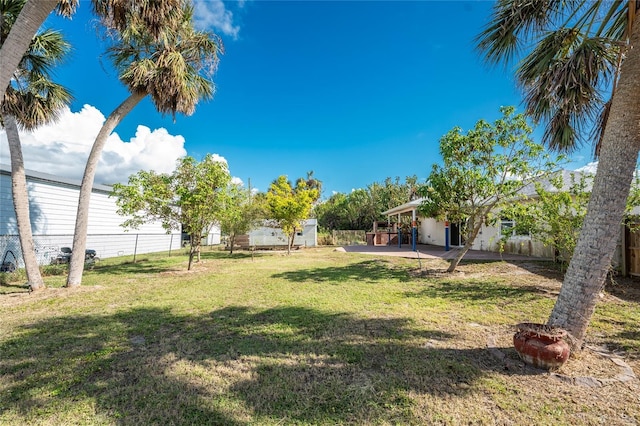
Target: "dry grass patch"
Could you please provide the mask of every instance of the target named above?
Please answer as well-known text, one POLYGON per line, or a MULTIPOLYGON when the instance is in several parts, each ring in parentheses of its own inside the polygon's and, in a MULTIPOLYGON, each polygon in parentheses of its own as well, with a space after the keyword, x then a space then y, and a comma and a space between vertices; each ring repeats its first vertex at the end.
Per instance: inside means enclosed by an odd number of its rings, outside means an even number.
MULTIPOLYGON (((328 249, 312 249, 285 256, 276 253, 234 254, 207 252, 191 273, 183 273, 185 257, 151 258, 135 263, 114 260, 102 263, 85 275, 85 286, 73 291, 59 288, 63 281, 52 277, 52 288, 40 294, 23 294, 23 289, 6 287, 0 298, 0 424, 439 424, 635 424, 640 422, 640 389, 637 379, 594 387, 565 378, 591 377, 605 381, 622 371, 610 359, 588 350, 570 361, 555 375, 522 365, 511 345, 513 323, 545 320, 561 283, 559 274, 550 264, 464 263, 455 275, 420 275, 416 260, 338 253, 328 249)), ((622 282, 600 302, 588 338, 588 345, 614 351, 636 372, 640 374, 640 312, 631 281, 622 282)), ((421 260, 423 269, 442 269, 442 262, 421 260)))

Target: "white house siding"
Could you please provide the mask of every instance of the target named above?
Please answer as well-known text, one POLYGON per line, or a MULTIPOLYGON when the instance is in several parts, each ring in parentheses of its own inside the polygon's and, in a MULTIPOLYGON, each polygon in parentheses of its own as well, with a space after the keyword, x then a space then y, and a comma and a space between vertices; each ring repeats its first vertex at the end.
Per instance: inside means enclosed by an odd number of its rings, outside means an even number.
POLYGON ((445 246, 445 229, 444 222, 440 222, 433 218, 426 218, 420 217, 419 239, 420 243, 427 244, 442 246, 445 246))
MULTIPOLYGON (((547 258, 553 258, 553 248, 546 246, 540 242, 533 240, 528 236, 513 236, 506 241, 504 248, 505 253, 519 254, 536 257, 547 258)), ((419 239, 420 243, 441 246, 445 246, 445 223, 432 218, 420 218, 419 239)), ((479 234, 476 238, 472 247, 472 250, 499 251, 500 231, 499 226, 491 226, 483 225, 479 234)))
MULTIPOLYGON (((59 247, 70 247, 72 243, 79 192, 79 182, 41 173, 27 171, 27 179, 32 229, 40 263, 49 263, 52 256, 56 254, 59 247)), ((181 243, 179 230, 167 235, 160 223, 143 224, 139 229, 127 232, 119 225, 127 219, 116 213, 117 207, 114 199, 108 197, 112 187, 101 185, 95 185, 91 198, 87 243, 87 248, 96 250, 99 257, 104 258, 137 253, 145 253, 178 249, 181 243)), ((8 250, 17 253, 21 252, 17 238, 17 229, 12 199, 10 171, 9 167, 0 164, 0 257, 8 250)))

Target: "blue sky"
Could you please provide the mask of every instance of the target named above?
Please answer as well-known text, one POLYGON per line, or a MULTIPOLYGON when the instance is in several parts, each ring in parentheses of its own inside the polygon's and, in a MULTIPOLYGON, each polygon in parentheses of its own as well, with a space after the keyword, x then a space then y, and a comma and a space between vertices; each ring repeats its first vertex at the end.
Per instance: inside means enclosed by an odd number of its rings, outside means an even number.
MULTIPOLYGON (((486 1, 417 2, 312 1, 260 1, 226 2, 211 0, 199 3, 198 19, 222 37, 226 49, 214 78, 218 90, 213 100, 200 104, 193 116, 162 117, 146 99, 117 127, 119 149, 105 155, 103 180, 123 180, 137 168, 157 168, 185 152, 198 159, 210 152, 226 158, 232 174, 264 191, 276 176, 284 174, 293 180, 311 170, 323 183, 325 199, 334 191, 347 192, 386 177, 414 175, 426 179, 433 163, 439 161, 438 139, 454 126, 470 129, 479 118, 493 120, 499 116, 498 107, 511 104, 521 108, 521 98, 509 68, 485 66, 473 41, 487 21, 493 3, 486 1), (139 151, 127 145, 138 140, 139 151)), ((89 2, 82 0, 78 11, 71 21, 58 18, 49 19, 47 25, 62 30, 75 49, 57 74, 58 80, 72 90, 75 99, 69 110, 84 124, 109 114, 128 94, 107 64, 99 60, 104 48, 95 36, 89 2)), ((52 166, 52 171, 74 177, 82 172, 80 157, 71 166, 58 169, 52 166)), ((591 161, 589 146, 573 155, 573 169, 591 161)), ((44 172, 45 163, 31 162, 26 148, 27 166, 44 172)), ((52 145, 63 155, 70 138, 52 145)), ((73 136, 91 142, 91 130, 73 136)), ((68 123, 68 129, 82 126, 68 123)))

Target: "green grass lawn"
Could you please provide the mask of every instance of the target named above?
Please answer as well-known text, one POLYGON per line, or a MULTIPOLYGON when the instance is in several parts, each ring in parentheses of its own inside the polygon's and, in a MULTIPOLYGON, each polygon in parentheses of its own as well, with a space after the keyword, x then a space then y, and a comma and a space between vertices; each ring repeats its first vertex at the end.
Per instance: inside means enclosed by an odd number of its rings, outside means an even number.
MULTIPOLYGON (((463 263, 460 274, 419 273, 417 260, 339 253, 325 248, 303 250, 286 257, 278 253, 234 254, 206 250, 202 262, 186 272, 186 256, 147 256, 133 264, 129 258, 109 259, 86 272, 81 289, 63 289, 64 275, 47 277, 49 289, 29 295, 17 282, 0 285, 0 424, 122 424, 126 425, 217 424, 231 425, 262 424, 633 424, 640 422, 640 387, 637 379, 589 389, 520 364, 511 345, 514 324, 523 321, 545 322, 560 286, 557 273, 549 264, 463 263), (486 344, 493 338, 504 360, 491 354, 486 344)), ((632 281, 604 295, 591 327, 587 343, 617 351, 640 377, 640 311, 632 281)), ((559 371, 566 377, 610 378, 620 373, 618 365, 586 350, 559 371)), ((447 265, 441 260, 422 260, 422 268, 431 273, 447 265)))

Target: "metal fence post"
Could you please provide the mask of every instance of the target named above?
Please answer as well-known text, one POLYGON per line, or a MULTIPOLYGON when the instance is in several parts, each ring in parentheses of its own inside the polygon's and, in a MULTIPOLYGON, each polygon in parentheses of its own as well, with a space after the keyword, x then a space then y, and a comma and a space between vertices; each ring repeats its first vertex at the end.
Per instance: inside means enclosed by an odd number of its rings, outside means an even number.
POLYGON ((133 263, 137 262, 136 261, 136 257, 137 251, 138 240, 139 234, 136 234, 136 237, 134 250, 133 263))
POLYGON ((174 236, 172 232, 170 240, 169 254, 168 255, 170 258, 171 254, 172 246, 173 236, 174 236))

